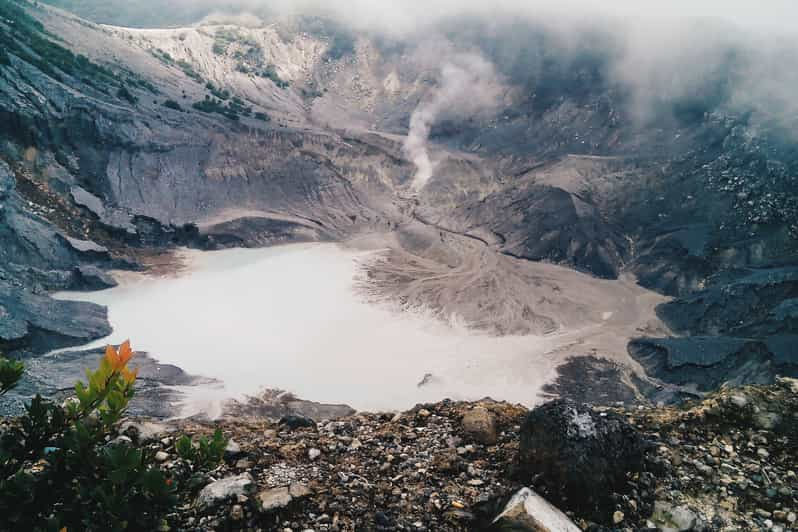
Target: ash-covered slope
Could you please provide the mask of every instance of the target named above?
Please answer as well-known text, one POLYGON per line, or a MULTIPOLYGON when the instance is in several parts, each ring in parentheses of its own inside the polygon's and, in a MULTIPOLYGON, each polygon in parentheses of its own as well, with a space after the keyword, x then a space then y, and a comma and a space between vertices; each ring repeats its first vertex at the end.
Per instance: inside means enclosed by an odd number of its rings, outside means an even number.
MULTIPOLYGON (((619 45, 610 35, 592 34, 565 48, 546 25, 520 21, 443 21, 433 35, 388 38, 315 17, 278 18, 246 26, 218 23, 166 29, 133 29, 97 25, 55 9, 17 0, 5 2, 0 23, 0 158, 8 162, 27 199, 13 206, 14 220, 25 220, 39 211, 37 234, 53 246, 46 257, 44 279, 32 284, 26 269, 42 257, 15 251, 2 270, 24 293, 85 286, 86 264, 132 265, 131 248, 153 251, 176 243, 207 248, 307 240, 337 240, 390 249, 367 273, 367 288, 373 295, 464 317, 468 325, 499 334, 538 333, 602 326, 602 307, 623 306, 615 291, 598 287, 590 276, 612 279, 633 272, 643 286, 677 298, 659 316, 678 333, 743 337, 763 343, 765 355, 794 364, 794 355, 768 348, 797 333, 790 295, 772 276, 796 265, 798 146, 788 124, 740 102, 728 85, 750 66, 744 53, 714 69, 700 90, 650 98, 644 120, 638 112, 640 93, 617 75, 619 45), (756 301, 751 328, 716 326, 748 311, 719 303, 730 290, 745 291, 745 301, 756 301), (551 262, 587 273, 582 277, 550 266, 551 262), (431 171, 416 188, 422 166, 431 171)), ((678 349, 697 373, 704 363, 691 364, 689 337, 678 349)), ((1 233, 5 249, 13 249, 19 230, 1 233)), ((621 345, 637 326, 639 317, 625 321, 621 345)), ((668 376, 646 355, 640 361, 663 379, 668 376)), ((616 343, 602 343, 608 356, 625 357, 616 343)))

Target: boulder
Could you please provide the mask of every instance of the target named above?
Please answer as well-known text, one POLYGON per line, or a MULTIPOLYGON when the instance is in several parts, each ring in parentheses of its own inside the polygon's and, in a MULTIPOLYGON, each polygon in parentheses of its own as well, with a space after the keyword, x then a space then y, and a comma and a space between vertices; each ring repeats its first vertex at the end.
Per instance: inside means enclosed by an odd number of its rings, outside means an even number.
POLYGON ((580 532, 580 528, 575 525, 566 515, 530 489, 525 487, 520 490, 511 498, 502 511, 493 521, 488 530, 492 532, 576 532, 580 532))
POLYGON ((669 503, 662 501, 656 501, 654 504, 654 511, 651 520, 661 532, 682 532, 692 530, 696 523, 697 517, 695 513, 685 506, 674 506, 669 503))
POLYGON ((532 410, 521 427, 519 456, 521 472, 546 488, 549 499, 556 504, 598 522, 605 522, 613 515, 614 507, 612 498, 614 493, 623 493, 628 489, 627 476, 642 470, 646 445, 639 433, 623 418, 611 413, 599 413, 586 406, 566 400, 556 400, 532 410))
POLYGON ((242 454, 242 450, 240 446, 233 438, 229 439, 226 447, 224 451, 224 455, 226 459, 231 460, 236 458, 242 454))
POLYGON ((239 475, 224 478, 211 483, 204 487, 199 494, 197 500, 197 505, 201 508, 208 508, 230 499, 245 495, 253 490, 254 486, 254 481, 249 473, 244 473, 239 475))
POLYGON ((272 488, 261 491, 257 496, 260 510, 264 513, 267 513, 287 507, 293 500, 297 500, 311 495, 312 491, 308 486, 302 483, 296 482, 286 486, 272 488))
POLYGON ((280 419, 279 424, 288 427, 291 431, 300 428, 316 428, 316 422, 308 417, 296 414, 289 414, 284 416, 280 419))
POLYGON ((464 432, 468 437, 477 442, 488 445, 494 445, 497 441, 497 433, 495 416, 488 410, 481 406, 477 406, 464 415, 462 421, 462 428, 464 432))
POLYGON ((273 488, 261 491, 257 496, 261 512, 268 513, 283 508, 289 505, 293 499, 288 486, 273 488))

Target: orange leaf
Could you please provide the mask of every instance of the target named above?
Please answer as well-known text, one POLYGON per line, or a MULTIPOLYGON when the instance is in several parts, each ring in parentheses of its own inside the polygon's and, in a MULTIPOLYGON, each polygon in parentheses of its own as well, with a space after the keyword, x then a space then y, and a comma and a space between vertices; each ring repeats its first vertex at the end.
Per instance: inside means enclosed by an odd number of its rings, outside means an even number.
POLYGON ((137 368, 132 371, 125 367, 124 366, 121 370, 122 377, 128 384, 132 384, 136 379, 139 369, 137 368))
POLYGON ((106 348, 105 358, 110 364, 115 369, 118 363, 119 356, 116 350, 112 345, 108 345, 106 348))
POLYGON ((127 340, 121 344, 119 351, 119 366, 120 368, 127 364, 127 363, 133 355, 133 352, 130 345, 130 341, 127 340))

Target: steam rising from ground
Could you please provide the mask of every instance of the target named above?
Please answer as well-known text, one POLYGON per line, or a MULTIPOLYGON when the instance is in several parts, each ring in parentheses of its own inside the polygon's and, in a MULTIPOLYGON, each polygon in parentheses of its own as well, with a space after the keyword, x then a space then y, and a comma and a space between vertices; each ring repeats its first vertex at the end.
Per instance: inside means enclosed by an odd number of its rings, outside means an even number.
POLYGON ((421 101, 411 116, 409 131, 403 147, 407 156, 415 165, 417 170, 412 182, 412 187, 417 190, 422 189, 433 175, 435 165, 430 156, 427 145, 432 127, 438 118, 444 116, 450 119, 462 118, 496 107, 502 89, 493 65, 481 56, 473 53, 452 54, 440 67, 437 85, 425 99, 421 101))

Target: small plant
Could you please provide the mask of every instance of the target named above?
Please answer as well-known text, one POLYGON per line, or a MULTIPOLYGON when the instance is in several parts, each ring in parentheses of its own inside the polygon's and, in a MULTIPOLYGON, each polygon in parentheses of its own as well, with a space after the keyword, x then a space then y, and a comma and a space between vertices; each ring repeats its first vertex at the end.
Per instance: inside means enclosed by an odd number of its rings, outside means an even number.
POLYGON ((206 82, 206 88, 210 91, 212 95, 221 100, 225 100, 229 99, 230 95, 229 91, 225 89, 219 89, 214 86, 211 82, 206 82))
POLYGON ((260 76, 266 78, 270 80, 279 88, 284 89, 290 86, 288 82, 281 79, 274 66, 269 64, 261 73, 260 71, 260 76))
POLYGON ((204 436, 200 437, 195 445, 186 434, 176 441, 175 447, 177 454, 183 459, 191 463, 194 468, 204 468, 213 467, 220 463, 223 457, 228 442, 223 436, 220 429, 217 428, 210 440, 204 436))
POLYGON ((132 105, 134 105, 138 102, 138 98, 133 95, 125 86, 121 86, 118 90, 116 94, 117 98, 123 99, 127 101, 132 105))
POLYGON ((0 397, 15 387, 22 376, 24 371, 24 366, 21 362, 10 360, 0 355, 0 397))
POLYGON ((178 111, 182 111, 182 108, 179 103, 173 100, 169 99, 163 102, 164 107, 170 108, 178 111))
MULTIPOLYGON (((36 396, 27 407, 24 416, 12 421, 0 437, 0 530, 153 530, 165 527, 163 517, 175 502, 173 481, 157 468, 150 453, 123 441, 116 441, 111 438, 133 395, 137 372, 126 365, 134 354, 128 341, 117 350, 109 345, 98 369, 86 372, 87 383, 78 382, 75 387, 76 398, 61 406, 36 396)), ((16 386, 22 374, 22 365, 0 356, 0 396, 16 386)))

